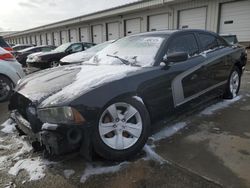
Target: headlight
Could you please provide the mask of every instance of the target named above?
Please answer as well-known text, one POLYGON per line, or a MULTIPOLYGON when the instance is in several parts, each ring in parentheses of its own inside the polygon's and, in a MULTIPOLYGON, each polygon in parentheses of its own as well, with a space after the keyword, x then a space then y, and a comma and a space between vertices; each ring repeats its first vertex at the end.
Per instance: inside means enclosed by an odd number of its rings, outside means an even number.
POLYGON ((50 108, 42 109, 38 110, 38 116, 40 120, 44 123, 61 124, 81 124, 85 122, 85 120, 79 112, 75 109, 71 107, 58 107, 54 108, 50 108))
POLYGON ((37 56, 36 55, 33 59, 33 61, 39 62, 40 60, 41 62, 41 57, 37 56))

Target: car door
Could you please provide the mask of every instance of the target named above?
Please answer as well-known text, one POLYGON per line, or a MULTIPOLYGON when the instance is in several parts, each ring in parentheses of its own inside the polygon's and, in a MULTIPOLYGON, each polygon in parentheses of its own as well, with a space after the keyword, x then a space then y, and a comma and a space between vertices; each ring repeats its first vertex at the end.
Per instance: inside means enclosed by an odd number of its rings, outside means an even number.
POLYGON ((207 89, 209 81, 209 74, 203 66, 205 59, 204 57, 200 55, 200 49, 197 38, 195 34, 191 32, 187 33, 176 35, 170 40, 167 46, 167 56, 177 52, 184 52, 188 53, 188 59, 182 62, 174 63, 171 66, 170 71, 177 75, 175 77, 172 81, 172 91, 174 106, 177 107, 188 102, 197 97, 201 94, 207 89))
POLYGON ((209 82, 207 86, 207 90, 210 90, 218 87, 226 83, 228 78, 228 76, 230 69, 230 64, 227 64, 227 61, 229 57, 230 59, 230 54, 232 50, 227 44, 220 40, 220 38, 215 35, 214 35, 207 33, 198 33, 198 37, 201 45, 202 50, 201 55, 203 55, 206 60, 203 66, 206 71, 209 72, 209 82))

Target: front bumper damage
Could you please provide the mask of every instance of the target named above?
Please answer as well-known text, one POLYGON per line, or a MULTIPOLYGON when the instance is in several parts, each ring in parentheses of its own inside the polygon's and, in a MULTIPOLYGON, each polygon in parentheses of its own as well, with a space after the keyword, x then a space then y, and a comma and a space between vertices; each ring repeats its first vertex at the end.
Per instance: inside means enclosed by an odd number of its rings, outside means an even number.
POLYGON ((90 138, 92 133, 91 128, 93 126, 78 127, 70 125, 64 125, 58 126, 58 128, 54 130, 41 130, 35 133, 32 129, 30 122, 25 119, 17 110, 11 111, 11 119, 13 119, 16 124, 16 128, 18 129, 21 134, 27 135, 28 139, 33 147, 38 145, 42 148, 50 155, 60 155, 68 153, 76 152, 80 152, 81 155, 88 160, 92 160, 92 150, 90 138))

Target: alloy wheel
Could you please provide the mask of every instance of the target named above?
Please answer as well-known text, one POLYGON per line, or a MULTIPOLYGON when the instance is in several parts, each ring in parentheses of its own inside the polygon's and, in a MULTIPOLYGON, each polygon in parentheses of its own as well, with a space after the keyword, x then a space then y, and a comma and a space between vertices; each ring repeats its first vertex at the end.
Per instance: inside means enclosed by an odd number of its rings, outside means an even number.
POLYGON ((239 75, 237 71, 233 71, 230 78, 230 92, 232 93, 233 97, 236 97, 238 91, 239 85, 240 80, 239 75))
POLYGON ((142 133, 143 126, 142 123, 142 119, 140 114, 136 108, 131 105, 127 103, 119 102, 121 103, 115 103, 111 105, 103 112, 99 121, 99 133, 102 140, 106 145, 113 149, 118 150, 123 150, 127 149, 131 147, 137 142, 140 137, 142 133))

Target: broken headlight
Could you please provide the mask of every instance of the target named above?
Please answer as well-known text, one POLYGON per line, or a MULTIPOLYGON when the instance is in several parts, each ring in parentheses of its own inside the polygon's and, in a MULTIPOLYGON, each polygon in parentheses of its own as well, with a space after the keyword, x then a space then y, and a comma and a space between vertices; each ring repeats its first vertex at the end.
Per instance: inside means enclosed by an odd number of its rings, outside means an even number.
POLYGON ((39 109, 37 113, 39 118, 43 123, 62 124, 81 124, 85 122, 85 120, 79 112, 75 109, 71 107, 56 107, 54 108, 49 108, 39 109))

